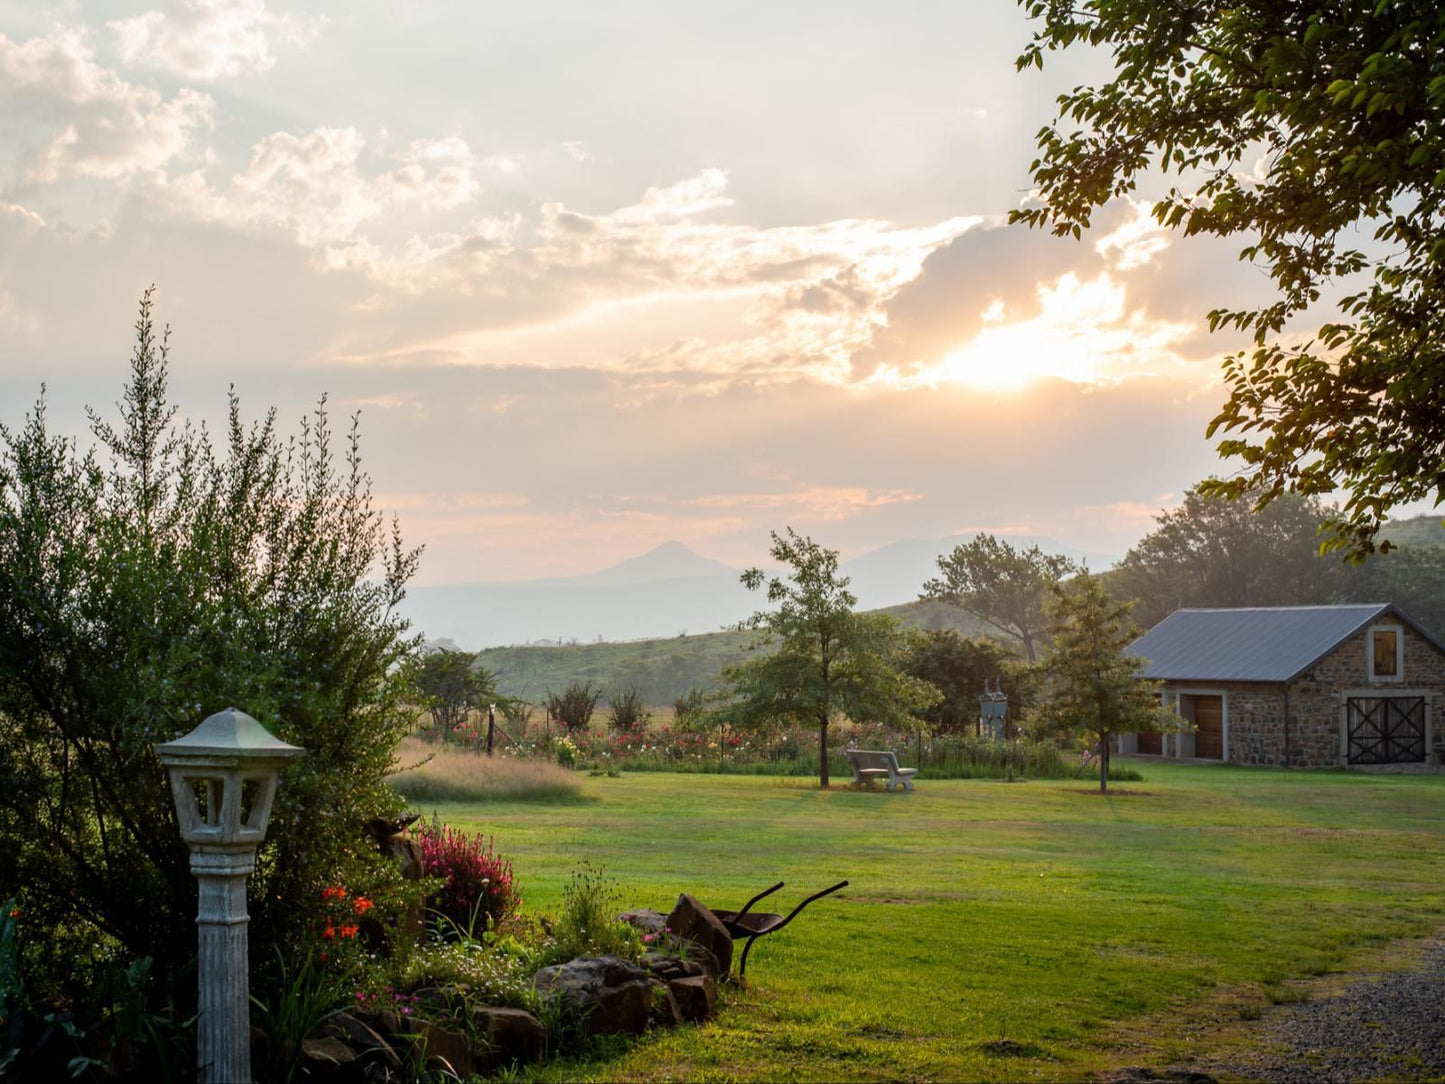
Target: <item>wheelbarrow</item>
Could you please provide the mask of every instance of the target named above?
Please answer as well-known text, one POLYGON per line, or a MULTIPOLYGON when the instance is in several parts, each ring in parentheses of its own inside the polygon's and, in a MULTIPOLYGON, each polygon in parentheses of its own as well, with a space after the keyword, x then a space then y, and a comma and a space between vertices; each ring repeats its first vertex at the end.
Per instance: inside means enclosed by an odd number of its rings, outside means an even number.
POLYGON ((812 895, 802 901, 787 916, 765 912, 751 913, 751 908, 762 899, 784 887, 784 882, 780 882, 766 889, 748 901, 740 911, 718 910, 712 911, 722 923, 734 941, 746 939, 739 967, 739 979, 745 978, 746 964, 751 947, 757 939, 782 929, 811 903, 847 886, 849 882, 845 880, 812 895))

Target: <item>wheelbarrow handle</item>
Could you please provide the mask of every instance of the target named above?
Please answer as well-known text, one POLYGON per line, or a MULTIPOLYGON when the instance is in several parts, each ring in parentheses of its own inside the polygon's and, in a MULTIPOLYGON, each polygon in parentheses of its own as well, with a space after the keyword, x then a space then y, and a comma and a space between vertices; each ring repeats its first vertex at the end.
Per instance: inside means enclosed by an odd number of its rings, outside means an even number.
POLYGON ((775 892, 784 887, 785 882, 778 882, 778 883, 766 889, 748 901, 740 911, 731 919, 735 923, 750 911, 753 905, 767 896, 775 892))
POLYGON ((769 932, 773 932, 785 926, 805 908, 811 903, 823 897, 848 886, 849 882, 845 880, 818 892, 808 897, 798 904, 786 918, 769 932))

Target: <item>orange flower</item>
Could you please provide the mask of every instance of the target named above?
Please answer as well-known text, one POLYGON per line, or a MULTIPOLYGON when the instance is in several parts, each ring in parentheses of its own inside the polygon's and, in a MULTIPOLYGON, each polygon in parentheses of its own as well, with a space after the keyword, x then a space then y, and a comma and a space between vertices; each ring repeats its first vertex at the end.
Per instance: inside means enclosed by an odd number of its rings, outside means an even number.
POLYGON ((322 938, 326 940, 334 939, 336 935, 336 931, 333 926, 327 925, 322 934, 322 938))
POLYGON ((345 925, 340 928, 340 937, 348 939, 355 938, 360 927, 354 925, 345 925))
POLYGON ((322 900, 341 899, 345 899, 347 895, 346 888, 339 886, 333 886, 325 889, 322 894, 322 900))
POLYGON ((373 907, 373 902, 364 897, 358 897, 354 902, 353 907, 355 914, 360 915, 364 914, 373 907))

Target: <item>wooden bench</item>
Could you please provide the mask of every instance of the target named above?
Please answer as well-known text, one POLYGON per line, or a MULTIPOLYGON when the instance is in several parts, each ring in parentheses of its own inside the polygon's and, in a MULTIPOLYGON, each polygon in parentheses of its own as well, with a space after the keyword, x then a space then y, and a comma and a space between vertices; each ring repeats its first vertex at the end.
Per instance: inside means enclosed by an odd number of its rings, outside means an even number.
POLYGON ((891 751, 874 751, 847 749, 845 755, 853 770, 855 784, 873 780, 883 780, 890 792, 899 784, 909 791, 914 789, 913 777, 917 774, 917 768, 900 768, 895 754, 891 751))

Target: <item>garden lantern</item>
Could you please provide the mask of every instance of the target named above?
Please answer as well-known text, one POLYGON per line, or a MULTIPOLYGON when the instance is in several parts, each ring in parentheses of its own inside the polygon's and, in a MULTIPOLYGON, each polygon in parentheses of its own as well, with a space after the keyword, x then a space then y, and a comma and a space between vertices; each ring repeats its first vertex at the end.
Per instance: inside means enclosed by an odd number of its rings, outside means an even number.
POLYGON ((233 708, 211 715, 186 736, 154 747, 159 758, 168 770, 182 837, 190 849, 190 867, 198 882, 198 1076, 210 1084, 251 1080, 246 879, 254 868, 255 850, 264 838, 281 768, 304 750, 276 739, 254 718, 233 708))

